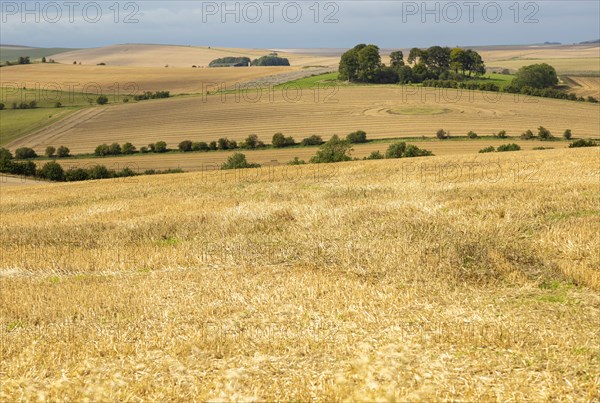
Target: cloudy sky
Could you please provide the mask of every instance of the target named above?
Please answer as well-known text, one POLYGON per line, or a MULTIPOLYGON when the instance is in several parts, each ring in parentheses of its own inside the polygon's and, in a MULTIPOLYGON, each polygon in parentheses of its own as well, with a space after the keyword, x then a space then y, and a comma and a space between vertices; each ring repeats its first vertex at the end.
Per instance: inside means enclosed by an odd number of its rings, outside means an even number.
POLYGON ((441 1, 437 2, 364 0, 326 1, 305 0, 289 1, 264 0, 231 2, 213 1, 115 1, 11 1, 1 0, 0 43, 46 47, 93 47, 123 43, 146 43, 233 47, 278 48, 346 48, 362 42, 374 43, 384 48, 403 48, 416 46, 525 44, 551 42, 572 43, 600 38, 600 1, 441 1))

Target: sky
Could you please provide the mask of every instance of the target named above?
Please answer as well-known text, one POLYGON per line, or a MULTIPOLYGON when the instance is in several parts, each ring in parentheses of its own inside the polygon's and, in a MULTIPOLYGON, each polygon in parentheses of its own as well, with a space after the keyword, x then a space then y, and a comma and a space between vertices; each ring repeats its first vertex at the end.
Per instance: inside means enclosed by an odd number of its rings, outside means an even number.
POLYGON ((369 0, 321 1, 312 0, 282 1, 271 0, 227 2, 219 1, 114 1, 12 1, 0 0, 0 43, 41 47, 67 47, 72 48, 95 47, 126 43, 142 43, 277 49, 294 48, 348 48, 360 43, 372 43, 384 48, 405 48, 438 45, 447 46, 528 44, 548 42, 575 43, 600 38, 600 1, 427 1, 389 1, 369 0))

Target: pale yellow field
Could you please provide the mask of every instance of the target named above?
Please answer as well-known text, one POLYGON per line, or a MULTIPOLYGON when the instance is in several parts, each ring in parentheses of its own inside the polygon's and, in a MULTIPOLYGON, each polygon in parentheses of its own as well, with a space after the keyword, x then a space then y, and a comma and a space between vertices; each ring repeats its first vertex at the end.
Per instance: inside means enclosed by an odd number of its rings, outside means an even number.
POLYGON ((174 148, 181 140, 209 141, 224 137, 239 141, 253 132, 267 143, 276 131, 292 136, 297 140, 315 134, 328 138, 334 134, 344 135, 358 129, 365 130, 370 138, 383 138, 433 136, 441 127, 455 135, 465 135, 471 129, 481 135, 490 135, 504 129, 509 135, 516 136, 528 129, 536 130, 542 124, 559 137, 569 127, 575 137, 598 137, 600 129, 600 105, 498 93, 487 93, 444 89, 401 87, 343 87, 337 88, 306 89, 301 92, 277 90, 273 92, 233 94, 151 101, 96 108, 93 114, 82 117, 85 111, 7 145, 11 149, 26 145, 43 152, 46 146, 66 145, 75 153, 90 153, 99 143, 130 142, 139 147, 162 139, 174 148))
POLYGON ((0 401, 513 401, 561 401, 594 402, 600 398, 600 354, 598 328, 600 309, 600 251, 598 247, 600 158, 597 148, 362 162, 303 167, 291 177, 283 166, 257 178, 251 171, 199 173, 2 189, 0 280, 0 401))
MULTIPOLYGON (((84 49, 62 53, 52 56, 58 63, 72 64, 74 60, 85 65, 95 65, 99 63, 105 63, 111 66, 132 66, 161 67, 165 66, 187 68, 193 65, 202 66, 208 66, 210 62, 216 59, 229 56, 240 57, 244 56, 253 59, 270 54, 272 50, 264 49, 218 48, 212 47, 152 45, 136 44, 129 44, 125 45, 115 45, 98 48, 84 49)), ((321 56, 317 54, 300 54, 284 52, 278 52, 278 55, 289 59, 292 66, 325 66, 336 65, 340 62, 338 56, 321 56)))
POLYGON ((547 63, 553 66, 559 74, 577 74, 592 73, 596 75, 600 73, 600 45, 565 45, 563 46, 530 46, 514 47, 482 48, 480 52, 488 68, 508 68, 515 71, 522 66, 527 65, 541 63, 547 63))
POLYGON ((570 87, 570 91, 574 92, 580 96, 588 97, 589 96, 595 97, 596 99, 600 99, 600 76, 596 77, 569 76, 564 78, 564 79, 570 87))
MULTIPOLYGON (((316 154, 318 148, 314 147, 271 149, 263 150, 242 150, 215 152, 152 154, 88 159, 71 159, 57 160, 65 169, 81 167, 85 168, 100 164, 110 169, 121 170, 127 167, 140 174, 149 169, 162 170, 180 168, 187 172, 198 171, 210 171, 219 168, 233 152, 243 152, 250 162, 263 165, 263 169, 267 170, 274 166, 285 164, 297 157, 307 162, 316 154)), ((568 142, 553 142, 527 141, 512 139, 489 139, 472 141, 413 141, 409 143, 431 151, 437 156, 477 155, 478 151, 490 145, 496 147, 503 144, 516 143, 520 145, 523 150, 531 150, 536 147, 547 147, 557 149, 568 147, 568 142)), ((391 142, 374 143, 354 145, 351 156, 362 159, 374 151, 379 151, 384 155, 391 142)), ((539 154, 548 150, 538 150, 539 154)), ((308 169, 319 169, 314 166, 308 169)))
MULTIPOLYGON (((40 90, 44 94, 44 90, 58 90, 70 92, 102 93, 108 96, 116 94, 134 94, 146 91, 169 91, 173 94, 188 93, 204 93, 222 88, 235 88, 236 84, 241 84, 274 75, 287 74, 299 71, 297 67, 258 67, 236 68, 185 68, 102 66, 87 66, 55 64, 33 64, 29 65, 3 67, 1 71, 0 84, 5 88, 23 87, 40 90)), ((306 74, 310 74, 310 70, 306 70, 306 74)))

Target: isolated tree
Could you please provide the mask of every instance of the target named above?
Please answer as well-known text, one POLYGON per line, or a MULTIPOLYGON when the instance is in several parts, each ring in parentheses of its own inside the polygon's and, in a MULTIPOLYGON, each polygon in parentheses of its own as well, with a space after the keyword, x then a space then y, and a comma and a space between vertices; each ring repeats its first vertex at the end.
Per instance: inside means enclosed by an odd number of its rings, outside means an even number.
POLYGON ((540 64, 536 64, 522 67, 518 70, 514 79, 512 85, 518 88, 528 87, 540 89, 552 87, 558 84, 558 77, 555 69, 551 66, 545 63, 540 64))
POLYGON ((42 57, 41 62, 42 63, 46 63, 46 57, 42 57))
POLYGON ((45 155, 48 157, 53 157, 56 151, 56 148, 52 146, 48 146, 45 150, 45 155))
POLYGON ((69 148, 64 146, 59 146, 56 152, 57 153, 57 157, 61 158, 65 158, 70 157, 70 150, 69 148))
POLYGON ((469 131, 467 135, 469 139, 474 139, 478 138, 478 137, 477 133, 473 131, 469 131))
POLYGON ((563 136, 566 140, 570 140, 572 137, 572 133, 571 129, 566 129, 563 134, 563 136))

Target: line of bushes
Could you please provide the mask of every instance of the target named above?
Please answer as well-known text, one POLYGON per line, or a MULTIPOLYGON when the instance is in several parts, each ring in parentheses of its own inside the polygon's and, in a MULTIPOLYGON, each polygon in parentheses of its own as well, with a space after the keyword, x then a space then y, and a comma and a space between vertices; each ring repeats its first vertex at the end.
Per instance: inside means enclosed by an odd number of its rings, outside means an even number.
MULTIPOLYGON (((105 179, 129 177, 141 175, 128 167, 118 170, 110 169, 103 165, 96 165, 84 168, 77 167, 73 167, 65 171, 63 167, 55 161, 46 162, 40 169, 32 160, 20 161, 15 161, 13 156, 10 151, 4 148, 0 148, 0 172, 9 174, 37 178, 59 182, 70 182, 101 179, 105 179)), ((161 171, 153 170, 148 170, 144 172, 145 175, 178 173, 185 172, 180 169, 169 169, 161 171)))
POLYGON ((422 84, 424 87, 447 88, 499 92, 503 92, 513 94, 521 94, 531 96, 559 99, 583 102, 599 103, 597 98, 590 96, 586 98, 577 95, 573 93, 569 93, 552 88, 544 88, 540 89, 527 86, 521 87, 513 85, 508 85, 502 89, 497 85, 493 83, 475 82, 461 82, 454 80, 424 80, 422 84))
POLYGON ((153 93, 149 91, 147 91, 142 94, 136 95, 134 96, 134 100, 138 101, 154 99, 160 99, 169 98, 170 96, 170 91, 157 91, 153 93))

